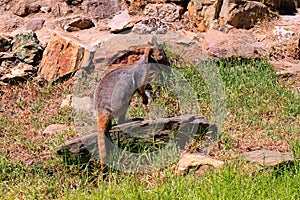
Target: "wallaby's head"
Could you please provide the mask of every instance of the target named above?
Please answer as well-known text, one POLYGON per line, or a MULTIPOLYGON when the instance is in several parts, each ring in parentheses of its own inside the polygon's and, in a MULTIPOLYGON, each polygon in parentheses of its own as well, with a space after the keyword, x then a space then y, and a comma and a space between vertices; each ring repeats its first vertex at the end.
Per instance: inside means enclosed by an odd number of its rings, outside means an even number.
POLYGON ((152 48, 152 52, 150 54, 149 63, 157 63, 163 65, 170 66, 170 64, 164 51, 162 45, 159 45, 155 37, 152 38, 152 43, 149 45, 151 45, 155 48, 152 48))

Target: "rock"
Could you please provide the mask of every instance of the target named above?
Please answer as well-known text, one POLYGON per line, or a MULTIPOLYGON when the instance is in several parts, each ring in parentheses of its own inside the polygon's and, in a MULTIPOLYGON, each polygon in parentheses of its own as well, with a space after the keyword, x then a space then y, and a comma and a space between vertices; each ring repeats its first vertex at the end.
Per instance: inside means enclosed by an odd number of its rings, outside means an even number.
POLYGON ((64 0, 64 2, 65 2, 69 5, 78 5, 82 3, 84 1, 82 0, 64 0))
POLYGON ((103 71, 112 63, 114 59, 128 51, 132 49, 135 49, 143 47, 152 43, 153 35, 157 38, 159 44, 166 43, 174 53, 180 55, 185 58, 187 62, 191 62, 195 63, 200 60, 204 60, 208 58, 208 54, 204 51, 202 49, 197 37, 188 35, 186 32, 179 32, 169 31, 165 34, 159 34, 155 35, 151 34, 138 34, 134 32, 131 32, 127 34, 116 34, 108 40, 102 42, 96 52, 94 61, 95 65, 95 71, 103 71))
POLYGON ((282 60, 280 61, 269 61, 268 60, 269 64, 274 66, 274 70, 276 71, 276 75, 283 75, 287 76, 294 75, 298 73, 300 73, 300 61, 289 62, 289 61, 282 60))
POLYGON ((62 104, 61 102, 60 108, 71 107, 72 105, 72 101, 73 95, 67 95, 65 99, 63 99, 62 104))
POLYGON ((131 24, 132 26, 134 25, 130 23, 132 22, 132 20, 130 16, 127 11, 124 11, 119 14, 113 17, 111 21, 109 23, 109 25, 108 25, 111 30, 111 32, 118 32, 126 28, 131 24))
POLYGON ((13 13, 18 16, 23 17, 24 17, 30 14, 26 5, 26 1, 25 0, 23 1, 18 2, 13 6, 12 10, 13 8, 13 13))
POLYGON ((297 3, 299 8, 300 4, 299 0, 280 0, 282 1, 274 0, 266 0, 262 2, 266 5, 276 11, 279 11, 279 14, 283 15, 287 15, 287 14, 291 15, 297 13, 297 3))
POLYGON ((32 13, 36 13, 40 11, 40 7, 39 2, 29 2, 25 0, 21 0, 21 1, 16 2, 12 9, 14 14, 21 17, 25 17, 32 13))
POLYGON ((201 174, 211 168, 206 166, 209 166, 213 168, 213 169, 217 169, 221 168, 224 164, 224 162, 219 160, 214 159, 209 156, 205 155, 199 154, 184 153, 180 158, 180 159, 178 163, 178 174, 185 174, 189 172, 192 168, 196 168, 196 173, 201 174))
POLYGON ((144 10, 144 14, 150 17, 155 18, 159 18, 162 22, 166 23, 167 22, 175 22, 175 21, 180 19, 180 18, 183 13, 183 7, 173 4, 165 3, 163 4, 147 4, 144 10))
POLYGON ((92 110, 93 106, 93 101, 90 97, 84 96, 86 97, 79 97, 73 96, 71 106, 72 104, 72 106, 76 112, 92 110))
POLYGON ((26 25, 26 30, 30 30, 35 31, 42 29, 43 26, 45 21, 44 19, 33 19, 29 21, 28 21, 26 25))
POLYGON ((224 0, 221 9, 219 17, 225 20, 225 22, 237 28, 251 28, 259 19, 263 19, 268 12, 268 10, 266 6, 262 3, 254 1, 234 0, 224 0))
POLYGON ((50 82, 58 80, 60 78, 73 73, 77 71, 78 69, 91 67, 91 63, 95 52, 94 48, 82 43, 81 41, 74 37, 66 33, 60 32, 54 32, 51 36, 50 40, 44 52, 42 61, 41 61, 39 70, 38 74, 46 80, 50 82))
POLYGON ((40 10, 42 13, 46 13, 46 14, 50 13, 52 9, 50 8, 52 7, 46 6, 41 6, 40 10))
POLYGON ((143 20, 135 24, 132 30, 132 32, 142 34, 152 34, 154 33, 159 34, 163 34, 167 33, 167 29, 168 29, 167 25, 160 20, 161 19, 155 18, 149 18, 145 20, 143 20))
POLYGON ((70 128, 69 126, 62 124, 52 124, 48 126, 43 132, 43 134, 53 134, 61 132, 67 130, 71 129, 70 128))
POLYGON ((86 0, 82 2, 81 6, 86 12, 89 16, 92 16, 99 19, 110 18, 111 18, 119 12, 121 11, 122 5, 121 7, 122 2, 120 1, 100 1, 90 0, 86 0))
POLYGON ((9 38, 2 36, 0 36, 0 52, 5 52, 10 50, 12 46, 11 41, 9 38))
POLYGON ((276 166, 289 161, 294 161, 294 158, 293 153, 289 152, 282 153, 277 151, 266 150, 262 149, 264 150, 259 150, 247 152, 245 152, 242 154, 244 158, 248 161, 265 166, 276 166))
POLYGON ((255 37, 251 32, 244 30, 232 29, 228 34, 212 29, 206 33, 206 35, 204 38, 202 46, 203 50, 207 51, 211 56, 219 58, 241 57, 244 58, 255 58, 260 57, 266 54, 264 49, 260 45, 257 41, 255 37))
POLYGON ((13 52, 0 52, 0 62, 1 64, 2 59, 15 60, 15 57, 13 52))
POLYGON ((77 18, 79 19, 75 19, 68 23, 64 26, 64 30, 71 32, 76 31, 82 30, 84 29, 88 29, 94 27, 95 27, 95 25, 91 19, 87 18, 77 18))
POLYGON ((15 37, 13 41, 12 51, 14 52, 19 60, 28 64, 37 65, 39 62, 41 58, 43 52, 43 48, 40 46, 39 41, 36 35, 33 31, 23 33, 19 34, 18 33, 15 37))
POLYGON ((279 26, 274 26, 273 34, 278 37, 279 41, 291 39, 295 34, 296 33, 290 30, 286 30, 283 28, 279 26))
POLYGON ((36 74, 37 70, 37 68, 31 65, 24 63, 17 63, 13 61, 6 61, 8 60, 1 62, 0 71, 0 81, 6 82, 15 81, 24 80, 29 76, 36 74))
MULTIPOLYGON (((118 125, 114 125, 108 133, 112 142, 121 148, 127 147, 131 146, 130 151, 133 152, 138 151, 136 144, 142 144, 146 147, 153 148, 154 144, 170 144, 172 140, 176 141, 175 145, 185 149, 186 144, 190 142, 195 135, 205 135, 209 127, 215 127, 215 125, 207 121, 200 116, 189 114, 179 116, 166 118, 159 118, 154 120, 134 121, 118 125)), ((57 149, 58 154, 63 155, 68 155, 76 161, 80 160, 82 162, 88 162, 96 148, 97 148, 97 131, 77 137, 67 141, 60 145, 57 149)), ((212 162, 212 166, 217 166, 218 163, 212 162)), ((209 161, 205 162, 209 164, 209 161)))
POLYGON ((188 8, 188 16, 192 17, 193 20, 199 23, 203 20, 205 21, 207 25, 212 23, 213 21, 214 20, 218 18, 219 16, 220 9, 223 1, 221 0, 191 0, 188 5, 187 10, 188 8))

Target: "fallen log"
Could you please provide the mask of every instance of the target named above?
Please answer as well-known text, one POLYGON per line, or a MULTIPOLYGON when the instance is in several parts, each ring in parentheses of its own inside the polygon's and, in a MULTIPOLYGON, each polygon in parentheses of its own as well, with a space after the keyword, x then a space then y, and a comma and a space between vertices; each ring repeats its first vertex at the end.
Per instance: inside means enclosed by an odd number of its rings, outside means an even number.
MULTIPOLYGON (((160 118, 153 120, 144 120, 134 121, 118 125, 112 126, 107 135, 114 145, 116 145, 120 148, 125 148, 130 149, 130 152, 139 152, 141 146, 148 147, 153 150, 160 148, 170 142, 176 142, 176 143, 180 149, 184 149, 186 145, 190 144, 195 137, 202 138, 209 132, 213 132, 213 134, 217 132, 217 127, 203 118, 197 115, 188 114, 179 116, 166 118, 160 118)), ((88 162, 93 157, 98 157, 97 131, 93 131, 93 132, 74 138, 63 143, 57 149, 57 153, 64 156, 65 159, 72 162, 77 161, 83 163, 88 162)))

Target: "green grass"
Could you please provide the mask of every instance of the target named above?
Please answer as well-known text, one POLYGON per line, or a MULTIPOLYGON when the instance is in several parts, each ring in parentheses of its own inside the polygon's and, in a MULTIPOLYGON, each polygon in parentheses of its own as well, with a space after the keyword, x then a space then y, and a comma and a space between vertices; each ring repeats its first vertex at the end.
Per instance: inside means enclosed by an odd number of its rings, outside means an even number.
MULTIPOLYGON (((188 82, 191 93, 185 93, 183 97, 191 95, 196 104, 194 111, 210 120, 217 119, 213 111, 217 110, 214 106, 223 105, 224 101, 221 94, 219 100, 213 99, 219 94, 212 94, 208 80, 210 73, 203 74, 204 69, 208 72, 218 69, 223 81, 217 84, 224 84, 226 101, 226 113, 223 131, 217 146, 213 151, 216 156, 225 160, 234 159, 218 171, 208 172, 203 176, 192 174, 184 176, 176 176, 173 167, 166 168, 148 175, 134 174, 127 174, 120 172, 110 171, 104 179, 96 163, 89 163, 85 165, 67 165, 62 158, 56 155, 55 148, 67 137, 72 136, 73 132, 65 132, 44 139, 44 143, 32 141, 23 133, 33 129, 42 130, 47 124, 56 123, 63 123, 72 124, 72 110, 57 109, 49 117, 44 109, 53 109, 48 101, 58 98, 60 89, 58 85, 48 90, 38 89, 38 96, 40 100, 32 100, 28 103, 25 99, 21 99, 14 105, 17 112, 25 112, 27 107, 31 117, 18 123, 17 119, 0 115, 1 138, 5 141, 0 143, 2 145, 10 146, 14 143, 22 143, 22 148, 30 149, 29 153, 37 155, 46 147, 50 153, 51 158, 28 164, 11 158, 9 152, 1 148, 0 157, 0 199, 299 199, 300 177, 300 165, 299 161, 281 165, 274 168, 261 168, 236 158, 237 153, 258 146, 285 151, 291 149, 296 157, 300 157, 299 127, 300 121, 300 108, 299 95, 278 81, 272 68, 263 60, 225 60, 195 67, 191 66, 180 67, 173 66, 188 82), (37 119, 39 123, 33 124, 37 119)), ((157 116, 146 113, 148 108, 154 112, 155 106, 158 110, 163 108, 161 115, 167 115, 182 114, 190 111, 188 107, 175 107, 178 105, 177 92, 167 87, 154 87, 155 97, 149 108, 138 106, 131 109, 129 116, 134 117, 144 116, 152 118, 157 116)), ((34 131, 34 135, 40 135, 39 131, 34 131)), ((1 103, 1 108, 6 105, 1 103)))
POLYGON ((63 199, 298 199, 300 194, 298 190, 300 185, 299 162, 297 162, 293 165, 287 165, 273 169, 267 169, 251 174, 242 170, 249 164, 242 162, 237 162, 231 165, 227 165, 218 172, 211 172, 202 177, 196 175, 190 174, 186 176, 175 176, 173 172, 166 170, 157 174, 152 177, 145 175, 133 175, 113 172, 104 180, 98 175, 99 171, 88 166, 67 166, 57 160, 57 163, 46 163, 29 168, 17 163, 12 163, 5 159, 1 159, 0 165, 1 177, 0 175, 1 184, 0 185, 1 191, 0 195, 1 199, 12 199, 26 197, 26 199, 50 199, 54 198, 63 199))

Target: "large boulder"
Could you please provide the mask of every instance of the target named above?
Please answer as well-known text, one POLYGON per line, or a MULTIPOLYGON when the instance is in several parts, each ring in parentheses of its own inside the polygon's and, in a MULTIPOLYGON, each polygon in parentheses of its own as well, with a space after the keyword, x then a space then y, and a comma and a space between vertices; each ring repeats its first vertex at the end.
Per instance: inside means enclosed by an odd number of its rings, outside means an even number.
POLYGON ((254 1, 236 0, 224 0, 222 6, 219 17, 229 24, 237 28, 250 28, 260 19, 264 18, 268 11, 267 7, 262 3, 254 1))
POLYGON ((242 58, 253 58, 260 57, 265 55, 265 51, 258 42, 255 37, 252 33, 246 30, 232 29, 228 34, 212 29, 207 32, 207 33, 203 41, 202 47, 204 51, 207 51, 211 56, 219 58, 244 57, 242 58))
POLYGON ((38 73, 46 80, 51 82, 56 80, 67 75, 74 73, 79 69, 83 67, 90 67, 95 52, 94 48, 82 43, 81 41, 74 37, 66 33, 58 32, 54 32, 51 37, 49 42, 44 52, 42 62, 41 60, 40 68, 38 73))

